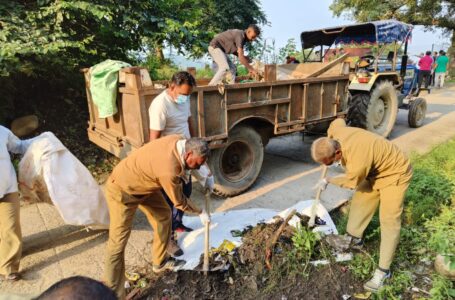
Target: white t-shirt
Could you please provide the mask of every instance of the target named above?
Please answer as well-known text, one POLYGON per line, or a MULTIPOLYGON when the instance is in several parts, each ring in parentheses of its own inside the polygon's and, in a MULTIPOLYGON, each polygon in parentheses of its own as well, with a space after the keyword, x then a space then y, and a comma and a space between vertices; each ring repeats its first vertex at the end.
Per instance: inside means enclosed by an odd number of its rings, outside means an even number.
POLYGON ((190 105, 189 101, 183 104, 177 104, 167 92, 167 90, 165 90, 153 100, 149 108, 149 129, 154 130, 161 131, 161 136, 165 136, 175 134, 182 134, 187 138, 191 138, 188 122, 188 118, 191 116, 190 105))

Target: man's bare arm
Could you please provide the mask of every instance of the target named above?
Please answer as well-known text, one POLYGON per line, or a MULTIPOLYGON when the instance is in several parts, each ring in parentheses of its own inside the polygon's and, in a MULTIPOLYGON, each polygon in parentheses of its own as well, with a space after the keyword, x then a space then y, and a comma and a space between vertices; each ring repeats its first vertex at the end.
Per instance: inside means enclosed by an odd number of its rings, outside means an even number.
POLYGON ((161 137, 161 131, 157 130, 154 130, 150 129, 149 140, 150 141, 157 139, 161 137))
POLYGON ((247 68, 250 73, 254 74, 258 73, 257 72, 250 64, 247 58, 244 54, 244 52, 243 48, 238 48, 237 50, 239 61, 247 68))

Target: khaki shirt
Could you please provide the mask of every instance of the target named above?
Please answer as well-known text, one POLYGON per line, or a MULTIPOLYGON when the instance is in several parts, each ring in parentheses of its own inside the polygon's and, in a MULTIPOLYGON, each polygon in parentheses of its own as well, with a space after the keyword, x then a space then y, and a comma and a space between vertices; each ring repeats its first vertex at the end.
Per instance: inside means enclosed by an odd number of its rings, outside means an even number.
POLYGON ((185 138, 179 135, 170 135, 152 141, 135 150, 126 158, 121 161, 114 169, 109 180, 118 186, 126 193, 133 196, 142 196, 151 194, 156 192, 161 193, 162 188, 168 196, 176 208, 186 212, 195 213, 199 214, 201 211, 192 201, 183 194, 181 181, 183 176, 185 176, 185 167, 179 156, 176 145, 178 141, 185 138))
POLYGON ((345 174, 330 178, 328 182, 346 188, 354 189, 365 179, 369 181, 374 189, 380 189, 392 184, 397 184, 407 182, 412 178, 412 168, 409 160, 405 154, 393 143, 382 137, 366 130, 352 127, 348 127, 343 119, 336 119, 331 124, 328 130, 328 137, 338 141, 340 143, 342 152, 342 164, 346 170, 345 174))

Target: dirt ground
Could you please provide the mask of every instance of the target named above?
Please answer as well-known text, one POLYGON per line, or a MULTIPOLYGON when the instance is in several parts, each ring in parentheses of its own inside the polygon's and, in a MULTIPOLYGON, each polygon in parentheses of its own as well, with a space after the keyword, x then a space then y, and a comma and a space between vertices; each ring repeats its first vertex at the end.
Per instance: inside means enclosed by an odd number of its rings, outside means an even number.
MULTIPOLYGON (((24 240, 24 252, 21 264, 24 280, 14 283, 0 282, 0 294, 7 293, 34 295, 41 292, 60 279, 75 275, 83 275, 101 280, 104 262, 104 254, 107 235, 105 231, 87 231, 83 228, 64 224, 55 207, 43 203, 30 205, 23 205, 21 212, 21 221, 24 240)), ((299 201, 314 198, 314 191, 311 187, 316 183, 320 175, 320 170, 312 161, 308 152, 313 138, 306 139, 302 143, 302 136, 298 134, 272 139, 267 147, 262 170, 256 182, 251 189, 241 195, 226 199, 214 199, 212 206, 216 211, 221 211, 251 208, 270 208, 281 210, 291 206, 299 201)), ((422 128, 410 129, 407 124, 407 111, 400 111, 395 128, 390 138, 406 152, 426 152, 434 146, 455 136, 455 84, 448 88, 434 91, 431 95, 425 96, 428 102, 427 120, 422 128)), ((133 225, 133 229, 126 251, 126 263, 128 267, 148 267, 151 255, 151 229, 143 214, 138 212, 133 225)), ((322 196, 323 203, 328 207, 333 206, 349 197, 351 192, 331 186, 322 196)), ((195 183, 195 190, 192 197, 197 203, 202 204, 204 197, 195 183)))

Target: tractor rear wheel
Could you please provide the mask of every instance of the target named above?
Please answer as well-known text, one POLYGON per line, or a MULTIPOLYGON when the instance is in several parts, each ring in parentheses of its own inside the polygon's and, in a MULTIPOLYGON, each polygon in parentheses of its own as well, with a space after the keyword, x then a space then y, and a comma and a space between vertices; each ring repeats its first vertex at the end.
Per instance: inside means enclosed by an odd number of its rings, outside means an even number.
POLYGON ((362 93, 354 94, 352 97, 349 105, 347 117, 348 125, 355 127, 363 128, 382 136, 387 137, 391 132, 394 126, 397 117, 398 109, 398 100, 397 93, 392 83, 388 81, 384 81, 378 84, 377 84, 370 94, 362 93))
POLYGON ((264 148, 261 136, 252 126, 240 125, 231 130, 229 134, 227 145, 224 147, 213 151, 209 159, 209 166, 215 178, 215 193, 220 196, 225 197, 238 195, 249 188, 255 181, 258 176, 262 166, 264 155, 264 148))

